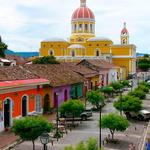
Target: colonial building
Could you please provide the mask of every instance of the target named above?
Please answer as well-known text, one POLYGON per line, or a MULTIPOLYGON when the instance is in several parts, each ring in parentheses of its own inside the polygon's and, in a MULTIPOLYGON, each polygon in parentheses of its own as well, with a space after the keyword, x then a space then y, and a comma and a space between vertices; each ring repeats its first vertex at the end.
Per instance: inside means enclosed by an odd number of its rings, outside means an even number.
POLYGON ((72 15, 71 22, 71 27, 72 33, 70 37, 69 41, 59 38, 53 38, 45 40, 41 42, 40 55, 41 56, 43 56, 54 55, 58 60, 66 62, 77 62, 84 59, 104 59, 115 64, 115 65, 120 66, 123 68, 126 68, 127 72, 126 76, 129 74, 135 74, 136 72, 136 46, 132 44, 129 44, 129 33, 126 27, 126 23, 125 23, 120 35, 120 44, 115 45, 111 39, 103 37, 96 37, 95 32, 95 18, 94 14, 91 9, 88 8, 86 4, 86 0, 80 0, 81 2, 80 7, 75 10, 72 15))
POLYGON ((0 81, 0 132, 4 130, 7 127, 11 127, 13 123, 13 119, 15 119, 26 116, 33 113, 42 113, 43 103, 42 99, 43 95, 43 85, 45 84, 49 84, 49 81, 44 79, 29 79, 25 80, 21 80, 5 81, 0 81))

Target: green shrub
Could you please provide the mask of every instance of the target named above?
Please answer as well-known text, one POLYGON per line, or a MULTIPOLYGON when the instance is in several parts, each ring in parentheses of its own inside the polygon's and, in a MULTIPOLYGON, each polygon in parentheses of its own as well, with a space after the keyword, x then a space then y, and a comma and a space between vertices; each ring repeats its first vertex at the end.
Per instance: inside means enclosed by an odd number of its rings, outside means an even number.
POLYGON ((129 92, 129 95, 137 97, 140 99, 145 99, 146 97, 146 93, 141 90, 137 89, 132 92, 129 92))
POLYGON ((134 90, 141 90, 146 93, 150 92, 149 91, 149 88, 144 85, 140 85, 134 90))
POLYGON ((143 85, 150 89, 150 83, 148 83, 143 81, 142 83, 141 81, 139 85, 143 85))
POLYGON ((103 150, 99 148, 98 142, 96 138, 91 137, 85 142, 82 141, 75 146, 76 147, 70 146, 68 146, 63 149, 66 150, 103 150))
POLYGON ((119 82, 125 87, 129 87, 130 85, 128 80, 123 80, 119 82))

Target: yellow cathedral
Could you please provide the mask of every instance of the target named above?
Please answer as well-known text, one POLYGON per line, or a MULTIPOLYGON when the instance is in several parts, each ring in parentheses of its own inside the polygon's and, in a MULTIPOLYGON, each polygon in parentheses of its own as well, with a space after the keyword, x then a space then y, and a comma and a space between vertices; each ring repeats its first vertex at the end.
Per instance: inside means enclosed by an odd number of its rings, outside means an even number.
POLYGON ((124 25, 120 35, 120 44, 113 44, 113 42, 111 39, 103 37, 99 37, 95 35, 95 17, 93 12, 88 8, 86 4, 86 0, 80 0, 80 7, 75 10, 72 15, 71 21, 71 25, 72 33, 69 40, 68 41, 61 38, 53 38, 45 40, 41 42, 40 55, 41 56, 46 56, 51 55, 55 56, 58 60, 65 62, 77 62, 84 59, 104 59, 116 65, 126 69, 126 76, 135 74, 136 72, 136 46, 132 44, 129 44, 129 33, 126 27, 126 23, 124 23, 124 25))

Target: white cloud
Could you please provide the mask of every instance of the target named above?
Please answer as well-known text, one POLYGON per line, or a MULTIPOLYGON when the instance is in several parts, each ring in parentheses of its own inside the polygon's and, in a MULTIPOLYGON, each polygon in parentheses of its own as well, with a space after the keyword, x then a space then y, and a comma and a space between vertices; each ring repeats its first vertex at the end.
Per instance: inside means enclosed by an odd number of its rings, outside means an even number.
MULTIPOLYGON (((78 0, 12 0, 6 0, 4 1, 0 0, 0 11, 1 9, 0 18, 0 33, 5 41, 8 43, 10 49, 20 50, 25 51, 29 51, 31 47, 36 50, 38 49, 40 44, 40 40, 45 39, 49 37, 55 36, 59 36, 63 38, 67 38, 71 35, 71 30, 70 26, 71 16, 73 12, 79 5, 80 1, 78 0)), ((149 52, 149 45, 150 33, 149 29, 150 25, 150 10, 149 8, 150 4, 150 0, 112 0, 114 1, 106 0, 87 0, 87 4, 91 9, 94 13, 96 17, 96 35, 104 36, 112 39, 116 43, 120 41, 120 31, 122 27, 123 22, 126 21, 128 29, 130 33, 130 41, 137 45, 138 49, 142 51, 149 52)))

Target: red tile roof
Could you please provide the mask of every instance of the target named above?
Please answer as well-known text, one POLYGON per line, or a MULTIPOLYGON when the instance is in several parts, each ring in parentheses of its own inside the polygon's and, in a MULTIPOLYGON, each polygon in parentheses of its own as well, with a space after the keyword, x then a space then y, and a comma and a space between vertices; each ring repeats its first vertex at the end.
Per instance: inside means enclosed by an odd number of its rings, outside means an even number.
POLYGON ((107 60, 99 59, 95 59, 91 60, 92 59, 88 60, 82 60, 82 61, 78 63, 78 65, 84 63, 82 62, 86 62, 93 65, 94 66, 100 69, 106 69, 119 68, 119 67, 113 64, 106 61, 107 60))
POLYGON ((84 81, 84 78, 80 75, 77 73, 73 71, 69 68, 64 66, 64 65, 59 64, 47 65, 37 65, 33 64, 31 65, 27 65, 23 66, 24 68, 25 69, 29 71, 35 75, 40 77, 43 78, 48 79, 50 81, 50 85, 55 87, 60 86, 68 85, 78 83, 80 83, 84 81))
POLYGON ((99 73, 98 72, 87 67, 82 65, 77 65, 77 63, 63 63, 61 64, 66 66, 64 67, 68 67, 75 72, 76 72, 82 75, 86 78, 87 77, 88 78, 89 77, 93 77, 97 75, 99 75, 99 73))
POLYGON ((19 86, 33 85, 38 85, 49 84, 49 81, 45 79, 30 79, 28 80, 20 80, 8 81, 4 81, 0 82, 0 89, 6 88, 10 87, 8 88, 13 87, 19 87, 17 86, 21 87, 19 86))
POLYGON ((10 66, 6 67, 6 66, 4 67, 0 67, 0 81, 4 81, 19 80, 33 79, 37 79, 40 78, 40 77, 26 70, 21 66, 10 66))

